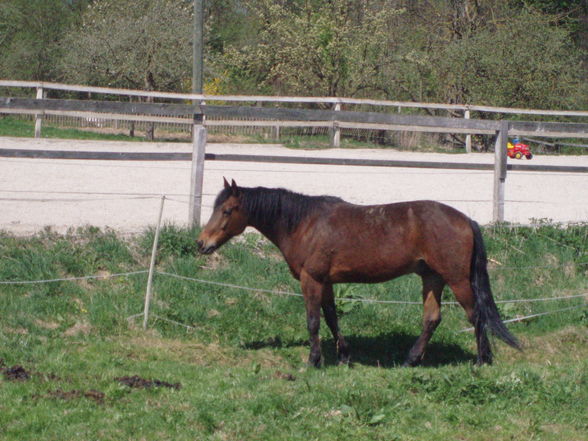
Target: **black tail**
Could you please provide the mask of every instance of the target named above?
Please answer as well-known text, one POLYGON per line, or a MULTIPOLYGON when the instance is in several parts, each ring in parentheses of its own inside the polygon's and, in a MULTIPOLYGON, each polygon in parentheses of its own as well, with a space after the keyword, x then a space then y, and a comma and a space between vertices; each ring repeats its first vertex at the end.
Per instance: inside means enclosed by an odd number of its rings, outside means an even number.
POLYGON ((515 337, 509 332, 501 318, 491 291, 489 278, 487 270, 487 257, 482 235, 479 226, 475 221, 471 220, 471 225, 474 236, 474 245, 472 257, 470 278, 475 302, 475 320, 474 324, 479 346, 483 353, 487 354, 491 363, 491 352, 488 341, 486 337, 486 330, 488 327, 493 334, 511 346, 520 350, 521 346, 515 337))

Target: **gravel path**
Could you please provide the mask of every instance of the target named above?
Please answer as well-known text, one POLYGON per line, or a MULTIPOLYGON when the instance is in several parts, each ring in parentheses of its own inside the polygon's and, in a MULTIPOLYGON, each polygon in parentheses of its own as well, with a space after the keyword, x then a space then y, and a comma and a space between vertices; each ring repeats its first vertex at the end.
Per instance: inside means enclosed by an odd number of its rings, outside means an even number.
MULTIPOLYGON (((162 193, 169 198, 165 204, 164 221, 179 224, 187 223, 191 162, 94 161, 0 158, 0 228, 16 234, 30 234, 48 226, 61 232, 84 225, 107 226, 122 232, 138 232, 155 223, 162 193)), ((203 221, 207 221, 216 193, 221 189, 223 176, 245 186, 283 187, 308 194, 327 194, 336 195, 356 204, 375 204, 417 199, 439 200, 455 207, 481 223, 491 223, 493 172, 485 171, 279 164, 206 161, 204 178, 203 221)), ((545 218, 560 222, 588 221, 588 175, 578 173, 509 172, 506 183, 505 218, 510 222, 528 223, 533 219, 545 218)), ((208 144, 207 152, 301 156, 493 163, 493 154, 452 154, 403 152, 369 149, 291 150, 278 145, 228 144, 208 144)), ((13 138, 0 137, 0 148, 147 152, 152 151, 191 152, 191 143, 142 143, 13 138)), ((536 155, 531 162, 538 164, 588 166, 588 156, 546 156, 536 155)))

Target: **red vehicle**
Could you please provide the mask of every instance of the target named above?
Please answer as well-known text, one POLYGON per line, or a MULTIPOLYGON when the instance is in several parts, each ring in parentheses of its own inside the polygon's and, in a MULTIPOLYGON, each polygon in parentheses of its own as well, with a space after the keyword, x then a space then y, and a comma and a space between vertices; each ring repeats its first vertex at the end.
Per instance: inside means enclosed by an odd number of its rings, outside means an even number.
POLYGON ((509 158, 521 159, 524 155, 528 160, 532 159, 533 155, 530 150, 528 145, 522 143, 517 139, 513 139, 513 142, 508 142, 507 147, 507 154, 509 158))

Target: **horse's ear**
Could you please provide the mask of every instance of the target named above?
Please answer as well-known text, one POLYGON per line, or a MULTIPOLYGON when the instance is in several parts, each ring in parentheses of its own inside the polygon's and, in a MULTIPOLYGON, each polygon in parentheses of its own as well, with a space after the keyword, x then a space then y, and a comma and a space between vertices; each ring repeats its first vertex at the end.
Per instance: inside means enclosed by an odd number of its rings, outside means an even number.
POLYGON ((239 190, 237 185, 234 179, 232 179, 231 186, 232 193, 234 196, 238 196, 239 194, 239 190))
POLYGON ((224 188, 227 189, 231 186, 230 185, 225 177, 223 177, 224 183, 224 188))

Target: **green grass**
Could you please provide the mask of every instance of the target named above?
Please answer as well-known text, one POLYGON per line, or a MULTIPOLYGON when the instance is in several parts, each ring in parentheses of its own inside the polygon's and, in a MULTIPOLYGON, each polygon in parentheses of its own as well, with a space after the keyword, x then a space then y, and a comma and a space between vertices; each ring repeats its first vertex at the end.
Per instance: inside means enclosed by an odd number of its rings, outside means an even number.
MULTIPOLYGON (((144 139, 139 137, 132 137, 124 135, 95 132, 88 130, 82 130, 70 128, 60 128, 44 124, 41 132, 43 138, 73 139, 90 140, 123 141, 144 141, 144 139)), ((8 117, 0 118, 0 136, 21 137, 34 137, 34 122, 8 117)))
MULTIPOLYGON (((194 282, 156 275, 149 330, 141 330, 141 318, 126 319, 142 311, 146 279, 145 273, 128 277, 21 285, 0 285, 0 440, 309 440, 370 439, 395 440, 508 440, 512 439, 585 440, 588 426, 584 411, 588 406, 588 314, 584 299, 538 303, 523 303, 500 305, 505 319, 577 305, 578 309, 536 318, 508 326, 526 347, 522 354, 497 341, 495 365, 475 368, 475 345, 472 333, 459 331, 468 326, 461 308, 444 306, 444 320, 430 344, 423 368, 399 368, 420 329, 421 306, 363 304, 352 300, 360 298, 419 300, 419 279, 411 276, 383 284, 342 286, 337 289, 342 305, 341 327, 352 347, 353 367, 336 367, 333 341, 324 324, 321 330, 325 363, 322 369, 306 368, 308 349, 302 299, 194 282), (147 380, 157 380, 182 387, 131 388, 116 379, 135 375, 147 380), (20 365, 30 378, 13 381, 6 374, 20 365), (171 320, 190 326, 186 328, 161 319, 171 320)), ((504 226, 484 229, 491 265, 490 272, 496 298, 531 298, 578 294, 587 291, 588 259, 588 225, 561 227, 543 224, 535 228, 510 229, 504 226)), ((126 241, 110 231, 88 228, 60 236, 48 230, 34 237, 18 238, 0 232, 0 280, 32 280, 111 274, 145 269, 149 261, 153 230, 126 241)), ((167 226, 162 230, 157 269, 195 278, 271 290, 299 291, 274 247, 252 234, 226 245, 216 255, 197 256, 193 239, 198 232, 167 226)), ((453 301, 450 291, 444 297, 453 301)))

